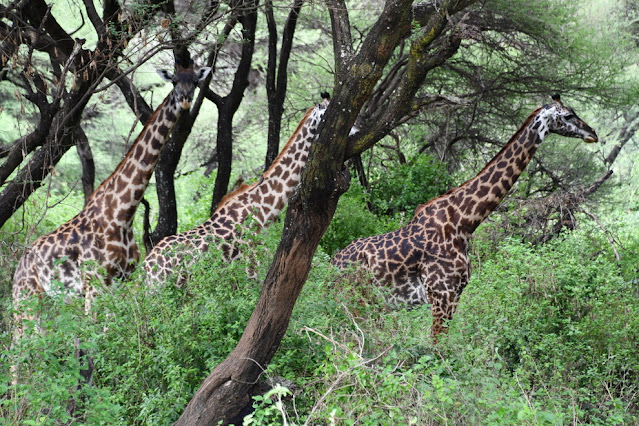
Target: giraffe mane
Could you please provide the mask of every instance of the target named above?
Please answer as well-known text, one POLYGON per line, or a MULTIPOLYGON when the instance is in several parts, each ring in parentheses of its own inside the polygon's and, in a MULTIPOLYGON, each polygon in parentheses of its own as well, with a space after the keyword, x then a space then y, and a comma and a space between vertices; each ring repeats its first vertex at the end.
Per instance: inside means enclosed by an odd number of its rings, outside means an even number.
POLYGON ((299 132, 300 132, 302 127, 306 122, 308 118, 314 110, 315 106, 308 109, 304 116, 299 123, 296 129, 271 165, 268 170, 264 171, 263 178, 269 176, 273 171, 275 167, 274 166, 278 164, 287 151, 289 147, 293 144, 294 140, 299 132))
MULTIPOLYGON (((515 139, 517 139, 524 130, 530 123, 532 120, 539 112, 543 108, 538 108, 529 115, 529 116, 516 132, 509 140, 493 158, 492 160, 488 162, 484 168, 476 174, 479 175, 492 165, 493 165, 496 160, 515 139)), ((475 178, 466 181, 469 182, 475 178)), ((462 186, 466 184, 466 183, 459 185, 462 186)))
POLYGON ((311 107, 307 111, 294 132, 271 165, 262 175, 259 181, 249 185, 244 183, 240 185, 235 189, 224 196, 219 203, 214 213, 215 214, 226 205, 238 196, 248 191, 262 182, 265 177, 269 176, 285 154, 290 146, 292 145, 296 136, 300 132, 301 128, 315 108, 316 107, 311 107))
POLYGON ((531 113, 529 116, 516 132, 502 148, 498 153, 494 155, 493 159, 486 164, 485 167, 472 178, 458 186, 449 190, 443 194, 437 197, 432 199, 427 202, 416 207, 413 217, 414 218, 428 206, 438 201, 443 198, 447 197, 452 193, 469 184, 474 180, 493 164, 500 155, 510 146, 513 141, 517 139, 537 114, 541 111, 542 106, 531 113))
POLYGON ((242 183, 233 190, 225 195, 220 201, 214 213, 215 214, 227 204, 234 198, 246 192, 250 189, 256 186, 260 182, 256 182, 251 184, 242 183))

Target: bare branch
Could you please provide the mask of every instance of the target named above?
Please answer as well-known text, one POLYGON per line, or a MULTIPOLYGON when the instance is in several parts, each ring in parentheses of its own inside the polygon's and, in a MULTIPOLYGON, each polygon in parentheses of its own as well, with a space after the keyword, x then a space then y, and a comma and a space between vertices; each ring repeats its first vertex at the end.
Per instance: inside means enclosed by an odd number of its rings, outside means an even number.
POLYGON ((89 19, 99 36, 106 36, 106 28, 95 8, 95 3, 91 0, 83 0, 84 5, 89 19))
POLYGON ((353 55, 352 37, 350 30, 350 23, 348 14, 348 10, 345 4, 344 0, 326 0, 331 20, 333 47, 335 61, 336 73, 335 71, 336 84, 342 76, 345 69, 345 62, 351 59, 353 55))
POLYGON ((606 229, 596 216, 587 210, 581 208, 581 211, 592 219, 599 227, 602 231, 606 237, 612 249, 616 260, 618 264, 620 261, 620 257, 618 252, 616 246, 614 239, 611 234, 611 232, 606 229))

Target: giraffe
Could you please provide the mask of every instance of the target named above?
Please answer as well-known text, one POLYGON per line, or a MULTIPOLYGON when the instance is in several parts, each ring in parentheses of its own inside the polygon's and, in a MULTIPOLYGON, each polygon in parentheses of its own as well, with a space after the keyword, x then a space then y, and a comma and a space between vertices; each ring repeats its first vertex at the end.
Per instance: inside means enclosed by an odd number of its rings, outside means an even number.
POLYGON ((571 108, 563 105, 559 95, 554 95, 552 103, 535 110, 498 154, 472 179, 438 197, 418 206, 410 222, 397 230, 379 235, 357 239, 335 255, 331 260, 331 264, 341 269, 353 264, 372 274, 372 279, 376 284, 389 286, 392 291, 388 301, 391 306, 406 303, 410 305, 431 304, 433 322, 431 333, 436 343, 438 334, 447 332, 446 322, 452 318, 462 292, 469 280, 471 267, 467 252, 470 237, 475 230, 501 202, 525 168, 544 138, 550 133, 582 139, 587 143, 598 142, 598 137, 594 130, 577 116, 571 108))
POLYGON ((175 75, 163 70, 158 72, 163 78, 173 83, 173 89, 155 111, 116 169, 93 193, 80 213, 54 231, 37 239, 25 252, 20 260, 13 279, 13 298, 16 302, 32 295, 52 292, 52 280, 60 281, 67 293, 85 296, 87 311, 96 291, 89 281, 98 275, 97 268, 103 268, 106 272, 105 281, 109 285, 113 278, 126 278, 132 271, 139 258, 139 252, 133 236, 132 225, 134 216, 162 150, 174 125, 181 113, 189 108, 197 84, 209 74, 211 68, 201 68, 195 72, 193 61, 185 66, 177 63, 175 75), (93 262, 96 268, 82 268, 84 262, 93 262))
POLYGON ((323 101, 308 110, 278 156, 257 182, 250 185, 243 184, 224 197, 211 217, 199 226, 179 234, 165 237, 148 254, 143 263, 148 283, 166 280, 174 272, 178 278, 177 283, 180 287, 187 279, 187 270, 194 262, 198 254, 208 251, 210 243, 216 241, 220 244, 225 261, 230 262, 238 258, 240 254, 239 245, 243 244, 241 235, 243 231, 240 225, 251 215, 254 221, 255 231, 264 228, 282 211, 295 187, 299 183, 312 141, 316 138, 318 127, 330 100, 329 93, 322 93, 323 101))

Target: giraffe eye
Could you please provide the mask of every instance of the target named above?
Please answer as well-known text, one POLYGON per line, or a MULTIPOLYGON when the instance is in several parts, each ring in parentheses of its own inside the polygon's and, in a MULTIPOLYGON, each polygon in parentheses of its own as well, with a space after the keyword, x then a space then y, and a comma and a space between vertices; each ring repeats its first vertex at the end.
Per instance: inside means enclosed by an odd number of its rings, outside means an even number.
POLYGON ((575 116, 573 114, 569 114, 564 117, 566 120, 570 120, 574 118, 575 116))

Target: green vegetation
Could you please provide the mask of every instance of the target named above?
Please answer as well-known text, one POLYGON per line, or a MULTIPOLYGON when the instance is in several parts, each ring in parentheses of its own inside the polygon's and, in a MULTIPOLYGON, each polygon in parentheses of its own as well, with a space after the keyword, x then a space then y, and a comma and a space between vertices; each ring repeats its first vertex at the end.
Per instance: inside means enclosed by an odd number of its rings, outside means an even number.
MULTIPOLYGON (((638 119, 634 17, 638 14, 629 2, 587 1, 587 8, 567 1, 487 1, 485 7, 501 10, 494 27, 477 35, 471 26, 459 54, 430 74, 422 93, 467 97, 470 103, 446 103, 412 119, 362 156, 370 191, 360 185, 355 174, 317 251, 309 278, 299 298, 285 339, 261 379, 272 388, 252 401, 254 411, 243 421, 251 425, 306 424, 422 425, 461 424, 594 425, 639 424, 639 180, 636 174, 637 147, 622 141, 623 131, 636 131, 638 119), (357 238, 390 231, 408 222, 416 206, 471 178, 515 131, 532 109, 548 101, 549 85, 557 83, 563 97, 609 144, 591 146, 550 136, 502 205, 477 231, 471 243, 473 271, 447 335, 435 346, 430 337, 430 308, 389 310, 384 302, 385 290, 371 286, 365 277, 344 277, 328 265, 331 255, 357 238), (574 229, 553 233, 544 244, 531 244, 561 219, 563 205, 550 196, 574 192, 591 184, 611 167, 615 173, 587 203, 573 209, 574 229), (614 165, 605 159, 617 143, 624 148, 614 165), (514 22, 527 30, 525 38, 508 26, 514 22), (540 206, 552 210, 544 216, 535 210, 540 206)), ((190 280, 182 289, 169 282, 149 289, 142 276, 103 289, 86 316, 83 300, 61 294, 23 303, 39 319, 27 322, 26 337, 13 345, 12 274, 25 246, 77 214, 83 203, 80 163, 72 150, 60 161, 46 182, 0 230, 0 425, 88 424, 161 425, 175 421, 209 372, 232 352, 253 310, 282 232, 281 220, 255 238, 257 259, 226 264, 215 249, 200 259, 189 272, 190 280), (74 353, 83 349, 96 365, 92 385, 77 389, 83 364, 74 353), (20 382, 11 386, 10 365, 18 365, 20 382), (246 268, 256 268, 258 279, 247 279, 246 268)), ((316 7, 303 13, 290 78, 281 140, 285 142, 309 104, 333 81, 327 10, 316 7)), ((212 156, 216 113, 208 100, 183 152, 175 178, 180 232, 195 227, 208 217, 216 173, 205 178, 202 165, 212 156)), ((115 86, 91 99, 83 123, 96 159, 96 184, 109 175, 141 128, 115 86)), ((233 178, 255 179, 263 162, 266 132, 264 83, 258 81, 235 118, 233 178)), ((0 137, 3 143, 28 134, 37 115, 31 104, 0 83, 0 137)), ((155 73, 145 66, 132 77, 149 103, 156 107, 169 88, 156 88, 155 73)), ((365 2, 356 2, 350 18, 363 30, 379 14, 365 2)), ((232 81, 231 65, 218 68, 218 88, 232 81)), ((262 69, 267 63, 263 45, 258 44, 254 66, 262 69)), ((156 220, 157 204, 153 182, 146 191, 156 220)), ((142 250, 142 215, 138 213, 134 229, 142 250)), ((356 46, 365 33, 353 31, 356 46)), ((94 34, 80 34, 94 44, 94 34)), ((139 14, 148 6, 134 3, 139 14)))
MULTIPOLYGON (((639 247, 636 231, 623 242, 627 249, 618 263, 603 235, 591 229, 570 233, 544 246, 533 246, 511 239, 493 242, 489 228, 475 237, 473 254, 475 269, 448 334, 436 347, 429 340, 430 312, 427 306, 411 310, 386 310, 382 292, 366 284, 341 280, 328 264, 328 256, 318 252, 312 274, 299 299, 286 338, 264 376, 272 385, 281 384, 264 397, 255 398, 251 424, 282 424, 284 415, 293 424, 440 424, 444 422, 460 424, 629 424, 639 421, 639 408, 635 396, 639 389, 639 289, 634 268, 639 247)), ((221 264, 219 253, 212 252, 196 265, 191 283, 181 290, 169 283, 149 290, 140 279, 107 289, 95 303, 92 315, 84 316, 82 303, 76 299, 53 298, 34 304, 43 333, 34 333, 9 351, 10 333, 1 334, 3 366, 18 358, 23 382, 14 390, 18 397, 2 399, 0 413, 10 423, 52 424, 69 420, 65 401, 81 399, 79 423, 94 424, 168 424, 175 420, 208 372, 228 355, 241 335, 259 293, 261 280, 246 279, 244 263, 221 264), (95 362, 94 385, 75 392, 80 366, 73 354, 76 336, 95 362)), ((276 226, 263 235, 268 249, 275 249, 281 230, 276 226)), ((0 372, 1 393, 9 392, 8 367, 0 372)), ((259 251, 262 280, 268 266, 268 251, 259 251)))

